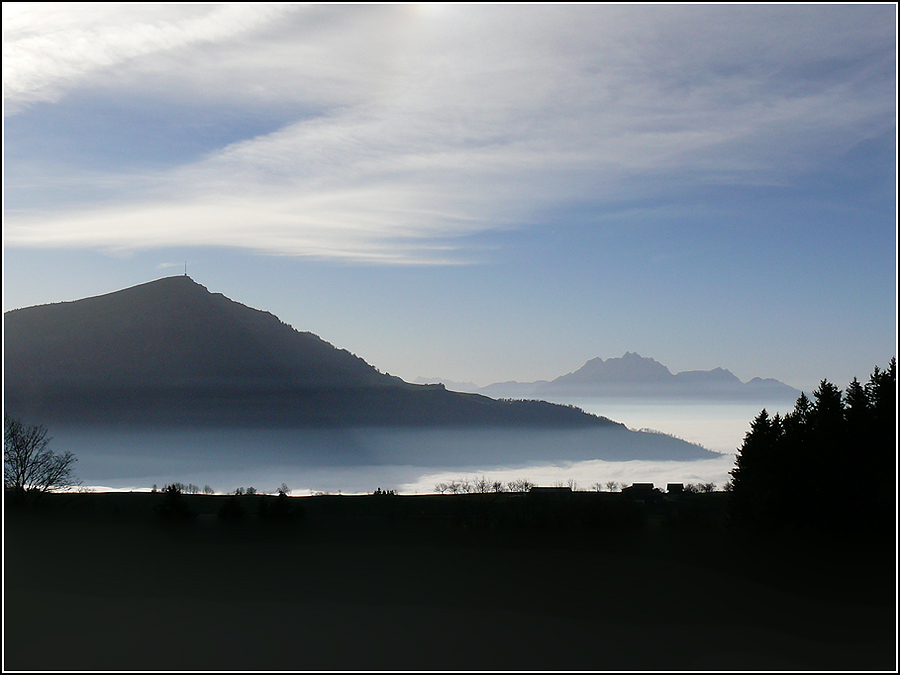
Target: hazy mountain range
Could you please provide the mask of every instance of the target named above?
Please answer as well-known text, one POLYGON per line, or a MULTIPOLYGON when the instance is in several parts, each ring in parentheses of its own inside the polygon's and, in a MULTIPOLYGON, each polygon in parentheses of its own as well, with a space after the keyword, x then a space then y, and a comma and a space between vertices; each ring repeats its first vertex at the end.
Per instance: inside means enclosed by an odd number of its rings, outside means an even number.
POLYGON ((511 381, 491 384, 483 387, 467 382, 454 382, 437 378, 417 378, 416 383, 443 383, 449 390, 476 393, 499 398, 632 398, 720 400, 744 400, 748 401, 781 399, 794 400, 802 393, 779 380, 756 378, 744 383, 730 371, 722 368, 705 371, 684 371, 673 374, 667 367, 655 360, 632 352, 626 352, 622 357, 609 359, 595 358, 588 361, 579 369, 549 381, 521 382, 511 381))
POLYGON ((383 425, 426 426, 531 426, 555 428, 622 426, 571 406, 532 401, 498 401, 484 395, 449 391, 442 385, 411 384, 379 371, 362 359, 307 332, 298 331, 267 312, 253 309, 207 289, 186 276, 173 276, 96 297, 5 312, 5 408, 8 413, 41 423, 310 427, 383 425))

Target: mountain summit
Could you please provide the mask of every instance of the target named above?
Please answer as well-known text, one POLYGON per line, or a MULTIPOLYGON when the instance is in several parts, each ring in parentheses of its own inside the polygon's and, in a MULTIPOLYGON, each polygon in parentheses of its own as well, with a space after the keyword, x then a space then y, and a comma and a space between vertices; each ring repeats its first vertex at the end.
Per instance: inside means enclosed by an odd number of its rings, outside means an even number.
POLYGON ((553 383, 564 386, 571 385, 587 385, 601 382, 606 383, 655 383, 668 381, 674 376, 667 368, 652 358, 645 358, 634 352, 627 352, 620 358, 611 358, 605 361, 600 358, 595 358, 588 361, 577 371, 556 378, 553 383))
POLYGON ((337 349, 312 333, 296 331, 270 313, 250 308, 209 290, 186 276, 173 276, 97 297, 12 311, 6 314, 6 335, 7 377, 121 387, 181 387, 196 384, 235 384, 261 382, 286 386, 378 386, 393 381, 348 351, 337 349))
POLYGON ((311 333, 298 331, 267 312, 254 309, 212 292, 186 276, 173 276, 96 297, 5 312, 5 396, 7 413, 42 423, 101 424, 154 424, 306 426, 389 425, 481 425, 562 427, 616 424, 572 407, 540 402, 497 401, 485 396, 447 391, 442 385, 413 385, 380 371, 346 350, 337 348, 311 333))

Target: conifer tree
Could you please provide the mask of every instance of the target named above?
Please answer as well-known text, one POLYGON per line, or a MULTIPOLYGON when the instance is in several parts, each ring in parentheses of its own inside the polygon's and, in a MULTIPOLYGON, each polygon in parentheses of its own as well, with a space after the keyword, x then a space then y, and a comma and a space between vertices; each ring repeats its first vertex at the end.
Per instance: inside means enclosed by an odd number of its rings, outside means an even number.
POLYGON ((766 482, 768 477, 776 474, 777 459, 776 452, 777 436, 771 420, 765 407, 751 423, 750 429, 745 435, 743 444, 736 456, 735 467, 731 470, 733 515, 742 522, 752 521, 759 522, 766 520, 771 506, 770 499, 772 493, 771 486, 766 482))
POLYGON ((896 484, 896 441, 897 427, 895 358, 885 371, 876 367, 865 387, 855 378, 843 393, 832 383, 822 380, 810 399, 802 392, 790 414, 770 418, 765 409, 754 419, 738 453, 732 474, 731 515, 733 523, 757 528, 790 527, 826 529, 893 531, 896 484), (848 487, 846 476, 850 468, 866 479, 848 487))
POLYGON ((849 429, 860 432, 870 418, 870 404, 869 397, 866 390, 855 376, 848 386, 844 393, 844 402, 845 420, 847 421, 849 429))

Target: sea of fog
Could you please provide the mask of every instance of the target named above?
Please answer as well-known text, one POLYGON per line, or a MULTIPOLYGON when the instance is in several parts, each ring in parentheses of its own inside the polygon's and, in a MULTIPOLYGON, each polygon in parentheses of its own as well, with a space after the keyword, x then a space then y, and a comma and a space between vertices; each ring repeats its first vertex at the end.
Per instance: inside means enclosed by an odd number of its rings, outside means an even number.
POLYGON ((663 488, 666 482, 711 482, 723 487, 751 420, 765 407, 770 413, 790 411, 792 402, 737 403, 681 402, 572 399, 563 401, 625 424, 630 430, 652 430, 675 436, 719 454, 693 459, 674 460, 655 452, 652 439, 640 435, 641 446, 632 447, 620 436, 606 434, 601 441, 582 432, 520 431, 375 430, 359 429, 321 431, 273 430, 155 430, 151 431, 51 429, 53 450, 74 452, 77 457, 76 474, 87 490, 144 490, 174 482, 210 487, 220 494, 251 485, 261 492, 274 493, 283 482, 291 488, 293 495, 370 493, 379 488, 403 494, 433 493, 437 484, 483 477, 504 483, 524 478, 538 485, 575 484, 578 490, 613 481, 621 485, 650 481, 663 488), (542 449, 563 445, 584 447, 581 456, 604 458, 546 462, 542 449), (480 461, 467 460, 474 450, 480 461))

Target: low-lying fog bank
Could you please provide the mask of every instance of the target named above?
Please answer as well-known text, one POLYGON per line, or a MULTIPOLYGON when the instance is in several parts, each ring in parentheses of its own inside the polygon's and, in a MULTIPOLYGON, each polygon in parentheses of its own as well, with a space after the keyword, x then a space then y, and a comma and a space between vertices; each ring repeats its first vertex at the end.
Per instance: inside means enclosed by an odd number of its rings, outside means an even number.
POLYGON ((283 481, 295 490, 351 493, 370 492, 379 487, 408 493, 429 492, 447 477, 486 475, 503 482, 523 478, 542 485, 572 480, 585 489, 595 482, 615 481, 625 483, 652 480, 722 482, 709 476, 724 476, 734 459, 659 433, 641 433, 622 428, 561 431, 538 430, 378 429, 288 430, 214 429, 116 430, 84 428, 51 429, 55 450, 72 452, 78 457, 76 472, 85 485, 97 488, 142 489, 177 481, 225 492, 244 485, 273 492, 283 481))

